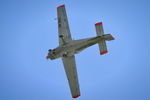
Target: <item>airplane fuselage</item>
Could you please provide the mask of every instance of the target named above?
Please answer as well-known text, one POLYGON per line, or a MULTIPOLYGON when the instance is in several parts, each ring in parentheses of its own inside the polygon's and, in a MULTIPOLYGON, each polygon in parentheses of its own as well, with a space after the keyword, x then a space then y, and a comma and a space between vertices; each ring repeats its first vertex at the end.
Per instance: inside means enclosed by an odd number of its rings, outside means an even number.
POLYGON ((105 40, 113 40, 112 36, 110 34, 106 34, 102 36, 98 36, 90 38, 83 39, 77 40, 72 40, 63 44, 64 45, 61 45, 56 48, 52 50, 50 48, 47 58, 50 58, 52 60, 60 57, 64 57, 71 56, 80 52, 86 48, 100 42, 100 41, 105 40))

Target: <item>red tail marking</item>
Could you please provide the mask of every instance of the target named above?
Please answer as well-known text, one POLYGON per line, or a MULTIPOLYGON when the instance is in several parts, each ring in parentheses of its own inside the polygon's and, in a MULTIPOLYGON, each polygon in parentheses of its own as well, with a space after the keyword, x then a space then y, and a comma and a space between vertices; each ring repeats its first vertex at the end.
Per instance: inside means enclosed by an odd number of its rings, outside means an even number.
POLYGON ((108 51, 102 51, 104 52, 100 52, 100 56, 101 55, 108 53, 108 51))
POLYGON ((103 22, 99 22, 94 25, 96 26, 103 24, 101 23, 103 22))
POLYGON ((66 6, 65 5, 64 4, 57 7, 58 8, 66 6))
POLYGON ((80 96, 81 95, 74 95, 76 96, 72 96, 72 98, 76 98, 80 96))

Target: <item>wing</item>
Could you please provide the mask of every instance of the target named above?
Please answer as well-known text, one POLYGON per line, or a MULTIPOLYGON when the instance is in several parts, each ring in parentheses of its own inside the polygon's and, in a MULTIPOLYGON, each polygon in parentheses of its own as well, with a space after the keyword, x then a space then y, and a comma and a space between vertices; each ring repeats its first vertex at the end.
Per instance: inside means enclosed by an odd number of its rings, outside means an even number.
POLYGON ((76 98, 80 96, 80 91, 79 86, 77 73, 75 60, 75 56, 69 56, 67 57, 63 57, 62 59, 64 66, 64 67, 68 80, 71 92, 73 98, 76 98))
POLYGON ((59 6, 58 5, 57 10, 58 21, 58 25, 59 39, 59 43, 60 45, 65 43, 71 40, 72 40, 69 27, 67 16, 65 8, 65 6, 63 5, 59 6))

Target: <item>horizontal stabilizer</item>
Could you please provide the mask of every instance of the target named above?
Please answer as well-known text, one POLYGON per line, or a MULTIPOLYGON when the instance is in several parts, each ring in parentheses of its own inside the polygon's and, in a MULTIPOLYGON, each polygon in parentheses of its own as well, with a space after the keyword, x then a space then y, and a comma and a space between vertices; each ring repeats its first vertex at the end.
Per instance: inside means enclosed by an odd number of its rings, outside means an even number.
POLYGON ((100 54, 101 55, 108 53, 106 43, 103 39, 103 41, 99 42, 100 54))
MULTIPOLYGON (((106 42, 107 41, 103 40, 98 43, 100 51, 101 56, 102 55, 108 53, 107 49, 106 42)), ((105 34, 104 33, 102 22, 97 23, 95 24, 97 36, 101 36, 105 34)))

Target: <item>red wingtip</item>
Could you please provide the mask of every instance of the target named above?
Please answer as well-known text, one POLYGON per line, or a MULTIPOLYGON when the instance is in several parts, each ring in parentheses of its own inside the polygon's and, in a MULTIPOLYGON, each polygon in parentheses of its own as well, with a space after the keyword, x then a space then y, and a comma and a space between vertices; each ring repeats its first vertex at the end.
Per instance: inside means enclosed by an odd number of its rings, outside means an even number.
POLYGON ((108 51, 102 51, 104 52, 100 52, 100 56, 101 55, 108 53, 108 51))
POLYGON ((58 8, 66 6, 65 5, 64 4, 57 7, 58 8))
POLYGON ((103 24, 101 23, 103 22, 99 22, 95 24, 95 26, 103 24))
POLYGON ((74 95, 76 96, 72 96, 72 98, 76 98, 80 96, 81 95, 74 95))

